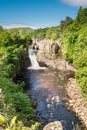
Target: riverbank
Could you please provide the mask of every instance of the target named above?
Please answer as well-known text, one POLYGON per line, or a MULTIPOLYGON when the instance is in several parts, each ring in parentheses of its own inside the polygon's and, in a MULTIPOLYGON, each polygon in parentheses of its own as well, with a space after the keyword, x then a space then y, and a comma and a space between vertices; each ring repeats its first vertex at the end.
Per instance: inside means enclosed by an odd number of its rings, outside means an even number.
POLYGON ((67 83, 66 86, 66 90, 68 97, 69 95, 68 105, 67 103, 68 108, 73 110, 82 122, 87 128, 87 100, 83 97, 81 93, 81 89, 78 85, 75 79, 73 78, 69 78, 67 83))

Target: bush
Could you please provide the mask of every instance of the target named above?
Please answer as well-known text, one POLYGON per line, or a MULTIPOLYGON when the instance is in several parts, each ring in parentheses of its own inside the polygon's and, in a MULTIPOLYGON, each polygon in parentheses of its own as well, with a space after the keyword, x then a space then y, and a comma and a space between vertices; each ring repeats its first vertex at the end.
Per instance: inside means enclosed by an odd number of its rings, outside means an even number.
POLYGON ((85 97, 86 96, 87 98, 87 67, 82 68, 78 69, 78 71, 76 73, 76 78, 79 84, 82 89, 82 91, 85 97))
POLYGON ((32 104, 28 96, 25 94, 21 92, 17 92, 19 93, 14 93, 13 97, 14 101, 13 103, 14 105, 14 109, 15 107, 17 114, 18 112, 19 118, 19 119, 23 118, 24 123, 26 121, 28 121, 34 118, 35 114, 35 110, 32 108, 32 104))

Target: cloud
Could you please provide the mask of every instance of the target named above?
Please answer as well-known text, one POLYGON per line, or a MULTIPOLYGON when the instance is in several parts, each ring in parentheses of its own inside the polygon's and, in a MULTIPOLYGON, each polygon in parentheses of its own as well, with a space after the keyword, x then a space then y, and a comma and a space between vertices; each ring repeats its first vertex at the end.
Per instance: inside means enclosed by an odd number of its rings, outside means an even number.
POLYGON ((63 2, 73 6, 78 6, 87 7, 87 0, 62 0, 63 2))
POLYGON ((3 25, 2 24, 3 28, 7 29, 16 28, 24 28, 28 27, 33 29, 37 29, 39 27, 25 25, 19 24, 6 24, 8 25, 3 25))

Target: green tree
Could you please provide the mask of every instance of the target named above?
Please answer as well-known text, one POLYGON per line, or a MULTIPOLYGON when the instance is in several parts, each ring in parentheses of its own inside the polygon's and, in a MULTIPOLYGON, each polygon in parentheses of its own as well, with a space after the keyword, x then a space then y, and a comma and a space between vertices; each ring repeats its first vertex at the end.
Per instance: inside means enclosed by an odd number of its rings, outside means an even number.
POLYGON ((87 24, 87 8, 84 8, 80 7, 78 11, 78 13, 76 19, 79 24, 87 24))
POLYGON ((3 30, 5 31, 0 32, 0 46, 5 46, 6 47, 12 44, 10 35, 7 31, 3 30))
POLYGON ((60 24, 61 32, 63 32, 68 25, 70 25, 73 21, 74 20, 70 17, 68 16, 64 19, 66 20, 61 20, 60 24))

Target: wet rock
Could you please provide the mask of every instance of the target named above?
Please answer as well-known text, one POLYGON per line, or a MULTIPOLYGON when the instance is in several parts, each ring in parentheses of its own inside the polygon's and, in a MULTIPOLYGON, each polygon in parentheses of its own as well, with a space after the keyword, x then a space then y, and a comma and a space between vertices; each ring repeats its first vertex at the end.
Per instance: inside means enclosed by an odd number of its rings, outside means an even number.
POLYGON ((47 104, 47 108, 50 108, 51 105, 49 104, 47 104))
POLYGON ((52 122, 47 125, 42 129, 44 130, 63 130, 63 129, 62 125, 60 121, 54 121, 56 122, 52 122))
POLYGON ((53 118, 53 113, 51 111, 50 116, 50 118, 53 118))
POLYGON ((52 98, 53 102, 55 99, 55 101, 59 101, 59 97, 57 96, 56 96, 52 98))

